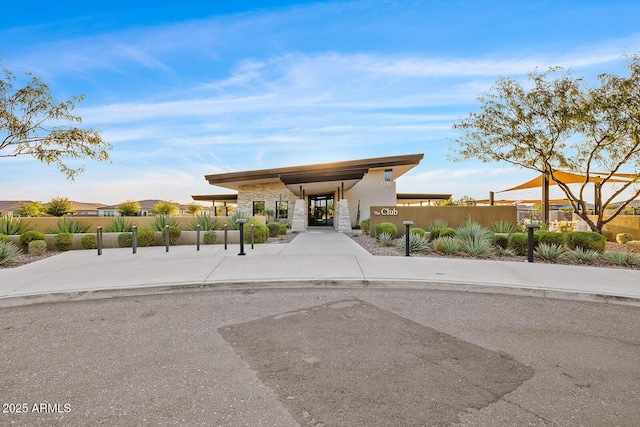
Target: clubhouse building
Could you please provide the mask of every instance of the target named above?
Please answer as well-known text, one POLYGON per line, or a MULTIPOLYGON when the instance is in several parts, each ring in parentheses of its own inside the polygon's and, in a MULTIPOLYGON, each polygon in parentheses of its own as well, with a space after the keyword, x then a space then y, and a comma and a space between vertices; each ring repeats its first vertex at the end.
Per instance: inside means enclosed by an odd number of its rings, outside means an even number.
POLYGON ((412 154, 309 165, 207 175, 205 179, 212 185, 233 190, 236 194, 193 195, 194 200, 211 202, 214 206, 222 206, 222 214, 226 216, 226 207, 233 204, 238 209, 253 215, 269 215, 282 222, 291 222, 293 231, 304 231, 310 226, 324 226, 333 227, 342 232, 350 231, 359 221, 370 218, 370 206, 429 205, 432 200, 449 199, 451 194, 396 194, 396 180, 420 163, 425 154, 412 154))

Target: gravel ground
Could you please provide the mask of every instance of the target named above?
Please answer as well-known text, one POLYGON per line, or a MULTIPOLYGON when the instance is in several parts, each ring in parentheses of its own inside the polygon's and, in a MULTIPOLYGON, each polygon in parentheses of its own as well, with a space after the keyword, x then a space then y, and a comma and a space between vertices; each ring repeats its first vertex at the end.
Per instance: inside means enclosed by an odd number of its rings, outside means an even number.
MULTIPOLYGON (((406 254, 396 246, 384 246, 379 243, 373 238, 367 235, 354 233, 350 237, 359 244, 366 250, 373 255, 380 256, 403 256, 406 254)), ((496 260, 518 262, 524 262, 528 258, 525 256, 498 256, 496 255, 488 259, 496 260)), ((640 267, 630 267, 614 265, 603 260, 599 260, 593 263, 587 265, 592 266, 616 268, 621 268, 640 269, 640 267)), ((427 253, 419 253, 413 252, 410 256, 419 257, 461 258, 465 256, 451 256, 441 255, 433 252, 427 253)), ((607 242, 606 247, 606 252, 618 251, 625 252, 626 250, 625 246, 617 243, 607 242)), ((557 260, 554 264, 581 265, 567 260, 557 260)), ((547 262, 537 258, 535 262, 547 262)))

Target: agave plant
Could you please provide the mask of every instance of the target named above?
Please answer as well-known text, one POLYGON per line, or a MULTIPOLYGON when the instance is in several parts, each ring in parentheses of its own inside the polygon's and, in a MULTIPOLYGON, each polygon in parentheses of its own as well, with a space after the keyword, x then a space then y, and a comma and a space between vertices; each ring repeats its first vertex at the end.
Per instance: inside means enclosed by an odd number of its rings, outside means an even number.
POLYGON ((589 249, 584 249, 581 247, 576 247, 575 249, 567 251, 564 255, 565 258, 578 263, 583 264, 588 264, 593 262, 599 258, 601 254, 597 250, 589 249))
POLYGON ((190 225, 190 230, 196 230, 199 224, 202 231, 212 231, 219 230, 223 229, 223 224, 221 220, 216 217, 212 217, 209 212, 204 212, 196 216, 196 220, 190 225))
MULTIPOLYGON (((417 233, 409 233, 409 252, 430 252, 431 249, 426 238, 421 236, 417 233)), ((402 251, 406 251, 406 235, 402 238, 398 240, 398 246, 402 251)))
POLYGON ((26 231, 26 227, 23 223, 21 218, 16 218, 9 215, 2 215, 0 222, 0 234, 9 235, 17 235, 21 234, 26 231))
POLYGON ((495 233, 504 233, 509 234, 513 233, 517 231, 517 227, 513 224, 507 221, 504 221, 500 220, 500 221, 493 222, 491 226, 491 230, 495 233))
POLYGON ((154 222, 151 226, 154 230, 159 231, 164 231, 166 226, 174 227, 179 228, 179 222, 174 218, 172 218, 168 215, 163 214, 155 217, 154 222))
POLYGON ((429 223, 426 228, 427 231, 432 232, 433 230, 447 228, 449 223, 445 220, 439 219, 435 219, 429 223))
POLYGON ((640 256, 637 255, 629 251, 624 252, 620 251, 612 251, 604 254, 603 257, 608 261, 617 265, 626 266, 640 266, 640 256))
POLYGON ((228 225, 227 223, 229 231, 230 230, 238 230, 239 226, 237 222, 238 219, 250 219, 250 215, 241 210, 236 210, 229 216, 228 225))
POLYGON ((105 227, 104 232, 116 232, 120 233, 127 232, 132 232, 132 223, 124 218, 122 217, 117 217, 112 220, 110 224, 105 227))
POLYGON ((563 245, 555 244, 540 243, 538 247, 534 253, 539 257, 544 260, 553 262, 558 260, 566 251, 563 245))
POLYGON ((492 238, 491 232, 486 228, 478 223, 470 220, 466 220, 456 231, 456 237, 462 241, 473 240, 479 241, 484 240, 491 242, 492 238))
POLYGON ((516 251, 512 248, 504 247, 500 246, 496 246, 495 249, 497 255, 500 256, 509 257, 513 257, 517 256, 517 255, 516 251))
POLYGON ((392 233, 386 232, 383 232, 379 233, 376 239, 378 242, 385 246, 390 246, 393 244, 394 238, 392 233))
POLYGON ((67 217, 62 217, 57 219, 57 229, 51 228, 48 230, 50 234, 69 233, 84 233, 91 227, 87 224, 77 222, 75 219, 67 217))
POLYGON ((461 242, 461 246, 460 251, 466 255, 474 257, 489 257, 495 254, 494 247, 490 238, 486 236, 482 235, 476 236, 469 236, 465 239, 461 239, 457 237, 461 242))
POLYGON ((432 243, 433 250, 439 253, 447 255, 456 255, 460 253, 462 246, 462 242, 457 238, 453 236, 447 236, 445 237, 440 237, 434 240, 432 243))
POLYGON ((12 262, 16 257, 22 253, 21 249, 12 243, 7 242, 3 241, 0 241, 0 265, 12 262))

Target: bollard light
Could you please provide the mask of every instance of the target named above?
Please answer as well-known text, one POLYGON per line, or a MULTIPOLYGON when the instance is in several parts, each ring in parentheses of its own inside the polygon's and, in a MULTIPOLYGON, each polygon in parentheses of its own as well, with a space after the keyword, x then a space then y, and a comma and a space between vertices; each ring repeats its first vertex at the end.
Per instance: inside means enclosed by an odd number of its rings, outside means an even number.
POLYGON ((533 260, 534 246, 534 232, 535 230, 540 228, 540 225, 531 223, 526 225, 528 233, 528 262, 534 262, 533 260))
POLYGON ((246 255, 244 251, 244 224, 245 224, 247 220, 243 218, 241 218, 236 220, 237 221, 235 222, 239 224, 240 242, 240 253, 238 253, 239 256, 243 256, 246 255))
POLYGON ((196 229, 197 234, 196 237, 197 243, 196 241, 197 251, 201 250, 200 249, 200 234, 201 228, 200 224, 197 224, 196 229))
POLYGON ((98 225, 97 230, 97 251, 99 256, 102 255, 103 241, 102 231, 102 227, 98 225))
POLYGON ((133 254, 136 254, 137 252, 138 240, 137 226, 132 226, 132 250, 133 254))
POLYGON ((170 236, 169 225, 166 225, 165 228, 165 240, 166 252, 169 252, 170 238, 170 236))
POLYGON ((253 223, 251 225, 251 248, 253 251, 254 247, 254 237, 255 227, 253 223))
POLYGON ((228 229, 228 225, 226 224, 224 224, 224 250, 227 250, 228 236, 228 232, 227 234, 228 229))
POLYGON ((410 231, 410 226, 414 224, 413 221, 402 221, 405 226, 405 256, 409 257, 410 255, 410 234, 409 229, 410 231))

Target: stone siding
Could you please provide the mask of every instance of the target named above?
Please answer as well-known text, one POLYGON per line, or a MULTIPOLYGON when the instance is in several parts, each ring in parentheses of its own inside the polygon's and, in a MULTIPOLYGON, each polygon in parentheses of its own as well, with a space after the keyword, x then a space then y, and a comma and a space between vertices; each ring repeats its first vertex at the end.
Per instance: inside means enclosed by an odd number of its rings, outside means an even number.
POLYGON ((293 217, 293 213, 295 201, 299 198, 294 194, 283 184, 279 182, 277 183, 255 184, 239 186, 238 193, 238 199, 237 208, 247 213, 253 214, 253 201, 265 201, 265 208, 272 211, 277 215, 276 206, 277 201, 288 201, 288 221, 292 223, 293 217))

